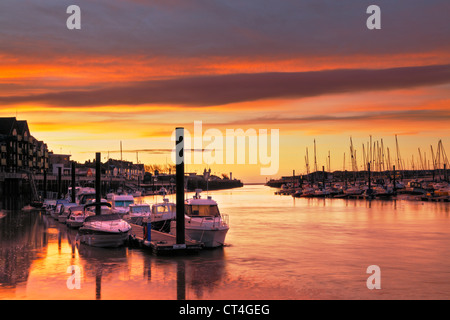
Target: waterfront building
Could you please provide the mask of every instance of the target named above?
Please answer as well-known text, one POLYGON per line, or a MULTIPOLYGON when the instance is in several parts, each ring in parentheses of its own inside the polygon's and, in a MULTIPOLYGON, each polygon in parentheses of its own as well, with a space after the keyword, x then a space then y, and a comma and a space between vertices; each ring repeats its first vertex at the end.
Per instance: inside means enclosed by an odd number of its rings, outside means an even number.
POLYGON ((18 120, 14 117, 0 118, 0 172, 18 172, 27 171, 35 173, 41 173, 49 167, 48 154, 48 150, 47 146, 44 142, 34 138, 31 134, 26 120, 18 120))

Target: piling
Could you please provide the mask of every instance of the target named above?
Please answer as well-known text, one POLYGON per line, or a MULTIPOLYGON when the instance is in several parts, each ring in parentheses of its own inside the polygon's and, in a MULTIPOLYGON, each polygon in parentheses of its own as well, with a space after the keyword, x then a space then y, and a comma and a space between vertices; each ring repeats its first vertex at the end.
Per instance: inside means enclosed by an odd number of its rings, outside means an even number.
MULTIPOLYGON (((96 192, 96 202, 99 203, 101 202, 101 153, 97 152, 96 155, 96 182, 95 186, 96 192)), ((96 215, 100 215, 101 213, 101 206, 97 205, 96 208, 96 215)))
POLYGON ((47 170, 45 169, 43 173, 43 198, 46 199, 47 197, 47 170))
POLYGON ((76 181, 75 172, 75 161, 72 161, 72 193, 72 203, 75 203, 76 201, 76 196, 75 185, 76 181))
POLYGON ((323 186, 322 187, 324 191, 325 189, 325 185, 326 181, 325 174, 325 169, 323 165, 322 167, 322 174, 323 182, 323 186))
POLYGON ((396 184, 396 169, 394 164, 393 166, 393 191, 395 195, 397 191, 396 184))
POLYGON ((62 185, 61 176, 61 169, 63 168, 59 167, 58 168, 58 175, 57 192, 57 199, 61 199, 61 183, 62 185))
POLYGON ((176 244, 181 245, 185 245, 185 228, 184 205, 184 128, 178 126, 176 129, 176 244))

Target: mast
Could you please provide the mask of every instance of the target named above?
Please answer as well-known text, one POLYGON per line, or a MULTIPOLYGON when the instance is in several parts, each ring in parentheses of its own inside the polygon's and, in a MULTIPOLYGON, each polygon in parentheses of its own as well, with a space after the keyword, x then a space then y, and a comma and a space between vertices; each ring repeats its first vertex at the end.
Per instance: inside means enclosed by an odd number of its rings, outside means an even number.
POLYGON ((404 170, 401 160, 401 158, 398 144, 397 135, 395 135, 396 144, 397 160, 397 165, 399 168, 399 170, 404 170))
POLYGON ((314 138, 314 171, 317 172, 318 170, 317 165, 316 150, 316 142, 314 138))
POLYGON ((307 174, 309 175, 310 171, 309 161, 308 148, 306 147, 305 163, 306 165, 307 174))

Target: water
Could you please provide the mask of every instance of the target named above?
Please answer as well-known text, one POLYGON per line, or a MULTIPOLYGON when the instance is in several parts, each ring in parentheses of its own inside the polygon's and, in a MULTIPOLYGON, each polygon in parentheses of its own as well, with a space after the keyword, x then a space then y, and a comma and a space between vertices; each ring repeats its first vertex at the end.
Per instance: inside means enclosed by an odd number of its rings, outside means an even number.
MULTIPOLYGON (((0 299, 224 299, 286 300, 294 299, 450 299, 450 205, 446 203, 426 203, 401 200, 393 201, 377 201, 330 199, 306 199, 273 195, 273 189, 262 186, 246 186, 239 189, 209 192, 218 201, 221 212, 229 215, 231 227, 224 248, 201 251, 198 255, 183 257, 156 257, 146 250, 134 248, 102 249, 76 244, 74 240, 76 232, 37 211, 0 212, 0 299), (381 271, 381 290, 369 290, 365 282, 369 276, 366 272, 369 265, 378 265, 381 271), (77 266, 81 272, 80 288, 69 289, 75 282, 66 283, 71 275, 70 266, 77 266)), ((146 197, 147 202, 152 203, 156 198, 146 197)))

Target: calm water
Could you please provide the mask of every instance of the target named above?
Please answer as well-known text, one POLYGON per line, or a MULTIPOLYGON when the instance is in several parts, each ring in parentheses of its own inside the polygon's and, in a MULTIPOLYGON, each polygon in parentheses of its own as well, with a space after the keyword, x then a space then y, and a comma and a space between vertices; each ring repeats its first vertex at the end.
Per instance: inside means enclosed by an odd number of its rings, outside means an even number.
MULTIPOLYGON (((198 255, 185 257, 156 257, 144 249, 129 248, 109 249, 94 248, 75 244, 75 232, 38 211, 0 212, 0 299, 264 299, 450 299, 450 205, 446 203, 429 203, 402 201, 377 201, 330 199, 295 199, 291 197, 273 195, 273 189, 261 186, 246 186, 240 189, 209 192, 218 202, 222 212, 229 215, 231 227, 226 240, 227 244, 223 249, 201 251, 198 255), (365 272, 369 265, 378 265, 381 270, 381 290, 369 290, 365 283, 370 275, 365 272), (71 276, 67 269, 71 266, 78 266, 81 271, 80 289, 67 289, 67 279, 71 276)), ((145 197, 146 202, 155 202, 154 197, 145 197)))

